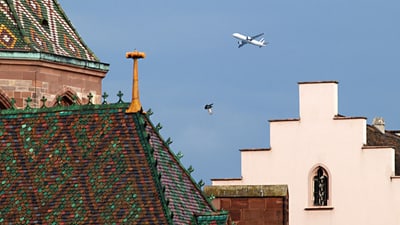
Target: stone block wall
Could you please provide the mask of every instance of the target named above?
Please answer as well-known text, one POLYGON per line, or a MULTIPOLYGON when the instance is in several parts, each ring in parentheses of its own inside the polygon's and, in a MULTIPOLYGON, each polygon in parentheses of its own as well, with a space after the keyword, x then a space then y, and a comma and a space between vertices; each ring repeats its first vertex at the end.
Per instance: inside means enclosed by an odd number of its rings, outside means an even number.
POLYGON ((39 61, 25 60, 0 60, 0 87, 1 103, 0 108, 4 108, 4 101, 10 101, 13 97, 16 108, 22 108, 26 107, 26 99, 31 97, 30 107, 37 108, 43 104, 40 100, 43 96, 47 99, 46 106, 50 107, 55 104, 57 96, 61 96, 65 93, 76 95, 80 104, 84 104, 88 102, 88 96, 90 92, 93 96, 92 102, 97 104, 101 103, 102 87, 102 80, 105 76, 106 71, 97 71, 86 68, 77 67, 70 65, 39 61))
POLYGON ((215 197, 212 202, 216 209, 229 211, 229 224, 242 225, 288 225, 288 208, 289 200, 287 188, 285 185, 262 185, 258 186, 242 185, 236 185, 232 186, 207 186, 204 190, 206 195, 215 197))

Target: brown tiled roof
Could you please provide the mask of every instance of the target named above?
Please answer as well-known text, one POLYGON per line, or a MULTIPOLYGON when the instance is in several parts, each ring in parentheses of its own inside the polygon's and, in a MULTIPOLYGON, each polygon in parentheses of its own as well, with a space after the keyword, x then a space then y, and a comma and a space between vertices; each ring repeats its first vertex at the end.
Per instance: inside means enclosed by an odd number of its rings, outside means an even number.
POLYGON ((0 110, 0 196, 0 224, 129 224, 216 224, 221 225, 226 223, 227 214, 223 212, 215 212, 190 174, 181 164, 178 157, 169 149, 168 144, 160 136, 157 129, 146 115, 141 113, 124 113, 129 105, 122 103, 106 105, 79 105, 41 109, 17 110, 0 110))
POLYGON ((83 41, 70 22, 56 0, 0 0, 0 51, 40 52, 92 61, 99 62, 96 57, 83 41))
POLYGON ((380 132, 376 127, 369 125, 367 127, 367 146, 380 146, 393 147, 395 150, 395 175, 400 175, 400 136, 396 135, 396 133, 395 132, 387 131, 384 133, 380 132))

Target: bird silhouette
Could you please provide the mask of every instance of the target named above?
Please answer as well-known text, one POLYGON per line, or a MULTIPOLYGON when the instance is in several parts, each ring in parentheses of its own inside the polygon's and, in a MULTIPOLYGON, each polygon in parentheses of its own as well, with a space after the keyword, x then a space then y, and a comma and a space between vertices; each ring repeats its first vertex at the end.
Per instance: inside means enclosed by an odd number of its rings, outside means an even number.
POLYGON ((213 114, 212 107, 213 109, 213 103, 209 104, 206 104, 204 107, 205 111, 206 109, 210 115, 213 114))

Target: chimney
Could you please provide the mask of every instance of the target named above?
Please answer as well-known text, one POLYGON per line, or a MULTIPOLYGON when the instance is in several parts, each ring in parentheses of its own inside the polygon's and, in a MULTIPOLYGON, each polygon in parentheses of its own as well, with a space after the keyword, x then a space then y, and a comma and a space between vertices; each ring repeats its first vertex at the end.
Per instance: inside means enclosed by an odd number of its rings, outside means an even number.
POLYGON ((384 134, 385 132, 385 123, 383 118, 381 117, 375 117, 373 120, 372 125, 376 128, 382 133, 384 134))
POLYGON ((299 97, 300 119, 303 121, 310 120, 314 121, 330 119, 334 118, 338 113, 338 81, 319 81, 317 82, 299 82, 299 97))
POLYGON ((138 59, 141 58, 145 58, 145 53, 143 52, 139 52, 135 50, 134 52, 127 52, 126 54, 126 58, 133 58, 134 61, 133 66, 133 78, 132 95, 132 99, 131 104, 127 110, 126 109, 126 113, 131 113, 142 112, 142 108, 139 97, 139 88, 138 81, 139 83, 138 74, 138 59))

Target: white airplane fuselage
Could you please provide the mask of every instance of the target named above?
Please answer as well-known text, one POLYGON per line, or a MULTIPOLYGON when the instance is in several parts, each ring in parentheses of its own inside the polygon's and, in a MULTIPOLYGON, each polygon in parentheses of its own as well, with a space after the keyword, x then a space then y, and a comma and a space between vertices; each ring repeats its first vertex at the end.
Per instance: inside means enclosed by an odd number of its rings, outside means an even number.
POLYGON ((259 39, 261 40, 256 40, 255 38, 260 36, 264 34, 260 34, 253 37, 244 35, 239 33, 233 33, 232 36, 240 40, 238 42, 239 44, 239 48, 246 44, 251 44, 260 47, 260 48, 266 46, 267 42, 266 44, 263 38, 259 39))

